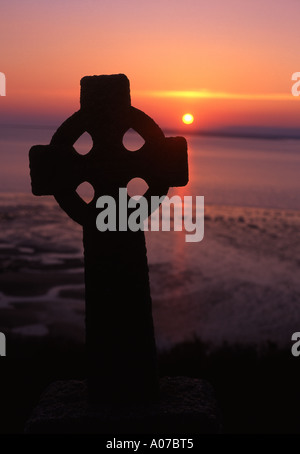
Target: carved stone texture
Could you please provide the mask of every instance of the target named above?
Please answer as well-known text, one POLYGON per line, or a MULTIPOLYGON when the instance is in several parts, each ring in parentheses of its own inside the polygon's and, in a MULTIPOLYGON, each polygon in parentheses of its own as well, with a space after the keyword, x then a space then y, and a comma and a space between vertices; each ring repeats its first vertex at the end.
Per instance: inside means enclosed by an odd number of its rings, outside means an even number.
POLYGON ((185 377, 165 377, 160 379, 160 401, 147 404, 132 403, 125 405, 118 404, 110 405, 104 403, 95 407, 89 406, 86 399, 87 389, 86 382, 73 380, 67 381, 58 381, 51 384, 42 395, 38 404, 27 423, 25 429, 25 433, 38 434, 114 434, 168 434, 184 434, 184 438, 188 438, 186 434, 205 434, 220 433, 222 429, 221 416, 217 406, 213 390, 210 384, 203 380, 185 377))
POLYGON ((129 82, 125 75, 86 76, 81 81, 81 108, 63 123, 53 136, 49 145, 39 145, 32 147, 29 154, 33 195, 53 195, 63 210, 83 227, 86 299, 86 341, 88 364, 88 386, 90 402, 145 400, 155 398, 158 392, 158 384, 156 362, 156 350, 153 325, 145 239, 143 231, 111 231, 99 232, 96 227, 96 218, 99 211, 96 207, 96 201, 100 196, 107 195, 114 197, 118 210, 119 188, 125 188, 130 180, 135 177, 144 178, 149 188, 144 196, 149 202, 152 195, 160 196, 166 195, 170 186, 184 186, 188 181, 187 144, 183 137, 166 138, 156 123, 144 113, 131 106, 129 82), (139 151, 131 152, 124 147, 122 140, 125 133, 131 128, 138 132, 146 142, 139 151), (93 141, 93 148, 85 155, 79 155, 72 146, 84 132, 89 132, 93 141), (89 203, 84 202, 75 190, 85 180, 93 186, 95 193, 93 200, 89 203))

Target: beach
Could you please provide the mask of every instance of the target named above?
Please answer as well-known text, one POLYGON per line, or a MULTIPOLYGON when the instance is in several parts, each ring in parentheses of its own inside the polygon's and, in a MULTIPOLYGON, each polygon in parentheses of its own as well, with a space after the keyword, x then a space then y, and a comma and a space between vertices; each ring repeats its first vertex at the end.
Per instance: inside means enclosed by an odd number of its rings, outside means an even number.
MULTIPOLYGON (((300 170, 299 141, 224 137, 207 137, 187 135, 189 162, 189 184, 184 188, 170 188, 168 195, 191 196, 194 204, 195 196, 204 196, 204 239, 196 243, 186 242, 185 231, 173 232, 145 231, 147 247, 154 323, 158 349, 167 350, 179 343, 197 338, 215 348, 225 343, 261 346, 270 341, 281 347, 290 346, 291 335, 300 328, 300 313, 298 309, 300 288, 297 278, 299 263, 299 231, 300 215, 298 174, 300 170)), ((0 170, 0 209, 1 223, 0 246, 0 331, 10 339, 57 340, 84 343, 84 279, 82 229, 63 212, 52 197, 34 197, 31 193, 28 163, 28 151, 33 143, 48 143, 54 130, 43 128, 12 128, 2 130, 0 140, 5 167, 0 170)), ((130 132, 128 140, 135 144, 136 136, 130 132)), ((84 136, 81 146, 89 146, 88 137, 84 136)))
MULTIPOLYGON (((296 271, 299 267, 300 231, 300 211, 229 206, 205 205, 204 238, 200 243, 186 243, 184 232, 146 232, 153 313, 157 345, 159 350, 169 349, 180 342, 198 339, 206 343, 213 349, 226 343, 233 344, 262 346, 271 341, 280 347, 289 346, 292 334, 300 329, 299 303, 300 285, 296 271)), ((84 344, 84 281, 82 240, 81 227, 68 218, 52 198, 35 198, 29 195, 1 194, 0 199, 1 233, 0 246, 0 314, 0 331, 8 337, 8 350, 10 339, 20 345, 14 353, 23 357, 30 353, 22 351, 22 339, 53 339, 84 344)))

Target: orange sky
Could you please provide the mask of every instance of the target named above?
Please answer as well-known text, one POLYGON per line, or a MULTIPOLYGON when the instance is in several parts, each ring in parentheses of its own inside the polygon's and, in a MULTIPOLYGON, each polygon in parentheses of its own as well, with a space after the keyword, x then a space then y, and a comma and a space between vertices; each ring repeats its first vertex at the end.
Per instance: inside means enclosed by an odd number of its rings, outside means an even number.
POLYGON ((148 2, 135 0, 87 1, 20 1, 2 1, 0 38, 1 48, 0 71, 5 73, 7 82, 7 97, 0 97, 0 123, 59 123, 79 107, 79 81, 83 75, 125 73, 131 81, 132 104, 148 113, 164 128, 182 128, 181 116, 187 111, 195 116, 195 124, 183 127, 201 129, 240 125, 300 127, 299 100, 291 95, 291 74, 300 70, 299 45, 300 2, 293 0, 255 0, 251 2, 213 0, 207 3, 197 0, 155 0, 148 2))

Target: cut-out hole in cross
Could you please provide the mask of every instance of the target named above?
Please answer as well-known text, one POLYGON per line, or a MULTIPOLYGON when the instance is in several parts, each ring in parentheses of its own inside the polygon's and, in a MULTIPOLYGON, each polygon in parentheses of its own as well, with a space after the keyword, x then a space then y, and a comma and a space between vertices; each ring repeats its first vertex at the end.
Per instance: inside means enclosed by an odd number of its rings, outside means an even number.
POLYGON ((95 193, 94 189, 92 185, 86 181, 85 181, 78 186, 76 190, 77 194, 87 203, 89 203, 93 200, 95 193))
POLYGON ((82 155, 86 155, 92 148, 93 146, 93 141, 89 133, 85 132, 78 138, 74 145, 76 152, 82 155))
POLYGON ((137 133, 134 129, 131 128, 124 134, 123 139, 123 144, 126 149, 133 152, 138 150, 141 149, 145 142, 145 141, 141 136, 141 135, 137 133))
POLYGON ((140 178, 132 178, 127 185, 127 192, 130 197, 133 197, 137 199, 145 194, 149 187, 145 180, 144 180, 140 178))

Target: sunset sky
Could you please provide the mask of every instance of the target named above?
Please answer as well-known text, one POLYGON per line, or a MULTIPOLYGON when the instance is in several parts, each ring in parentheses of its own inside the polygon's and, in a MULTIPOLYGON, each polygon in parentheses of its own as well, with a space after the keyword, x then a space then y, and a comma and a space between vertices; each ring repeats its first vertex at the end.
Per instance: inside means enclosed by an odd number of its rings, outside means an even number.
POLYGON ((300 2, 296 0, 256 0, 244 2, 237 0, 212 0, 208 2, 197 0, 154 0, 150 2, 138 0, 75 0, 29 1, 5 0, 1 2, 0 55, 0 71, 6 74, 6 97, 0 97, 0 124, 43 124, 58 125, 79 107, 79 81, 83 75, 125 73, 130 80, 132 104, 153 117, 163 128, 214 129, 230 126, 300 127, 300 98, 291 96, 292 74, 300 70, 299 32, 300 2), (181 118, 188 111, 196 119, 192 125, 183 125, 181 118))

